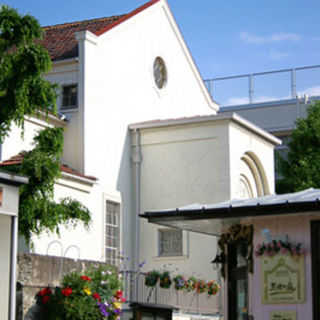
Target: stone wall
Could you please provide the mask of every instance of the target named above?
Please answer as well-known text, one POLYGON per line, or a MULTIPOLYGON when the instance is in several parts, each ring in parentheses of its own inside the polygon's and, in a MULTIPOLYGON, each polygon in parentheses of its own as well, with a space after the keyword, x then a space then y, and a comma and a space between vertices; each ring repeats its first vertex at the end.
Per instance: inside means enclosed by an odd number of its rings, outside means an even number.
POLYGON ((77 260, 53 256, 48 256, 33 254, 18 254, 17 279, 17 320, 23 320, 21 319, 29 320, 36 318, 37 310, 34 297, 37 292, 44 287, 51 286, 49 287, 54 287, 58 285, 62 279, 64 274, 74 271, 84 271, 91 266, 106 265, 97 261, 77 260))

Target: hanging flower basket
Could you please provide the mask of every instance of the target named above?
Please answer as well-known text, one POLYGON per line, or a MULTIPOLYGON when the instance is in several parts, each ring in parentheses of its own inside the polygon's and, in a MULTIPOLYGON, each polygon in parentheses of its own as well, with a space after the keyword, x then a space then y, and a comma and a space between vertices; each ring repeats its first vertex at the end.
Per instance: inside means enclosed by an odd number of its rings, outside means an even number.
POLYGON ((203 280, 197 280, 197 282, 195 284, 195 289, 198 294, 199 294, 203 293, 207 291, 207 283, 203 280))
POLYGON ((160 277, 160 273, 158 271, 154 270, 148 272, 145 277, 145 285, 148 287, 155 287, 160 277))
POLYGON ((171 287, 172 281, 170 275, 168 271, 164 271, 161 275, 160 273, 160 287, 165 289, 169 289, 171 287))
POLYGON ((180 290, 184 289, 185 287, 185 282, 186 282, 185 278, 181 275, 178 275, 173 278, 173 280, 175 289, 179 291, 180 290))
POLYGON ((212 280, 207 283, 207 292, 209 296, 213 296, 217 294, 220 289, 220 285, 215 281, 212 280))
POLYGON ((191 291, 195 290, 196 282, 197 284, 197 279, 194 277, 190 277, 185 283, 185 289, 187 292, 191 292, 191 291))

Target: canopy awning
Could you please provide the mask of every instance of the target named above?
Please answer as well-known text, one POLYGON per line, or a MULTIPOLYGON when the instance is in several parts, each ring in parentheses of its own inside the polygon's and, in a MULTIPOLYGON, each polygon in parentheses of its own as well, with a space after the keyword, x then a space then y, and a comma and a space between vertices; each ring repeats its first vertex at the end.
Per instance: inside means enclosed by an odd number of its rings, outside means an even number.
POLYGON ((270 195, 256 198, 246 199, 240 199, 232 200, 215 204, 194 204, 178 208, 156 211, 149 211, 139 216, 148 219, 148 222, 164 226, 171 227, 201 233, 212 235, 219 235, 224 227, 238 222, 244 218, 256 218, 273 216, 299 214, 311 212, 320 214, 320 189, 315 189, 311 188, 300 192, 278 195, 270 195))

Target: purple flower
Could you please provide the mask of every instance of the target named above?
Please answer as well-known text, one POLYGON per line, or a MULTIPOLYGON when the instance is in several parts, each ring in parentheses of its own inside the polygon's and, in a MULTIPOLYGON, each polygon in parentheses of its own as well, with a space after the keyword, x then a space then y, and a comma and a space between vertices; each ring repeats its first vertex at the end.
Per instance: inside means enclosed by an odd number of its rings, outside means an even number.
POLYGON ((114 313, 118 315, 121 314, 121 309, 116 309, 115 308, 114 313))
POLYGON ((101 313, 104 317, 108 317, 109 315, 109 314, 106 309, 106 305, 103 303, 97 302, 97 304, 99 307, 101 313))
POLYGON ((142 268, 146 263, 145 259, 144 261, 139 264, 139 268, 142 268))

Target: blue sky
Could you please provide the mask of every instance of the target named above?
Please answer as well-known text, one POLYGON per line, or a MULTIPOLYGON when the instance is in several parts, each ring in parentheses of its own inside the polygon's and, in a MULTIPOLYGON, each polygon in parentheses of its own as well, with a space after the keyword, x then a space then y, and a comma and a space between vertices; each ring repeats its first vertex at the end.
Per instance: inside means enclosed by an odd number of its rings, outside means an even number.
MULTIPOLYGON (((242 0, 217 1, 211 0, 167 0, 203 78, 210 78, 303 66, 320 64, 319 56, 320 52, 320 24, 319 20, 320 0, 270 0, 266 1, 242 0)), ((17 9, 21 13, 28 13, 36 17, 42 25, 48 25, 80 20, 126 13, 145 3, 145 0, 93 0, 89 1, 61 0, 50 1, 28 0, 3 0, 4 3, 17 9)), ((256 92, 257 99, 264 97, 285 97, 289 94, 287 91, 289 75, 284 75, 275 80, 262 80, 256 84, 256 88, 262 90, 267 82, 271 85, 270 92, 256 92)), ((320 92, 320 68, 319 70, 299 72, 297 76, 298 91, 302 93, 307 92, 320 92)), ((234 102, 245 97, 246 93, 247 80, 233 82, 238 89, 233 91, 234 102)), ((224 104, 228 103, 225 86, 230 86, 232 81, 219 83, 221 95, 218 100, 224 104)))

